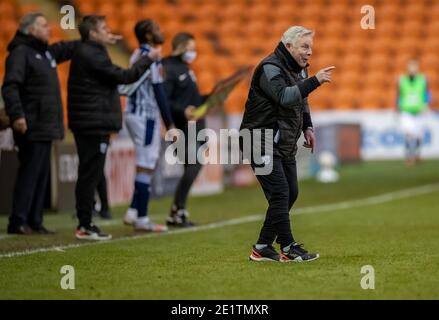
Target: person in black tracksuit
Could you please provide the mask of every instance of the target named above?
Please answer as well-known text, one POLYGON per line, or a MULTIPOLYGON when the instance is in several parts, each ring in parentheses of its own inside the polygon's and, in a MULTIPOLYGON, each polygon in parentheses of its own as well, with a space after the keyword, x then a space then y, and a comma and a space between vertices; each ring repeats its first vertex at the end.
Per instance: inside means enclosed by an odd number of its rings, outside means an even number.
MULTIPOLYGON (((183 32, 176 35, 172 41, 172 45, 173 51, 172 55, 164 59, 163 62, 165 77, 165 89, 170 103, 172 114, 175 124, 178 129, 182 130, 186 139, 186 149, 184 163, 184 173, 179 181, 175 192, 174 199, 167 222, 168 226, 189 227, 195 225, 188 218, 189 214, 186 208, 187 198, 191 187, 202 167, 198 160, 193 164, 188 163, 188 150, 192 150, 188 145, 195 144, 196 151, 203 143, 195 141, 188 141, 188 121, 192 120, 192 114, 196 108, 200 106, 205 100, 206 96, 201 96, 196 82, 196 78, 193 72, 190 68, 190 64, 196 58, 195 41, 193 34, 183 32)), ((203 118, 196 121, 196 132, 205 128, 205 122, 203 118)))
POLYGON ((97 226, 92 223, 92 214, 95 190, 102 178, 107 148, 109 143, 110 133, 118 132, 122 126, 122 117, 119 93, 116 87, 120 84, 128 84, 137 81, 147 70, 153 61, 160 58, 160 53, 157 49, 143 57, 129 69, 123 69, 113 64, 104 45, 113 43, 119 38, 108 32, 104 16, 85 16, 81 22, 79 28, 82 40, 72 59, 68 82, 68 115, 69 127, 74 134, 79 160, 78 179, 75 190, 76 200, 76 208, 79 224, 75 234, 78 239, 97 240, 111 239, 110 235, 101 232, 97 226))
POLYGON ((48 45, 49 31, 46 18, 40 13, 30 13, 21 19, 19 29, 8 46, 9 55, 6 60, 6 70, 2 90, 5 107, 13 129, 15 143, 18 148, 18 156, 20 164, 17 175, 13 197, 13 208, 9 220, 8 233, 22 234, 37 233, 47 234, 52 233, 43 226, 43 211, 45 195, 49 178, 51 141, 63 139, 64 135, 63 113, 59 82, 56 68, 58 64, 70 59, 80 41, 62 42, 48 45))
POLYGON ((302 27, 296 26, 287 30, 284 34, 281 41, 273 53, 263 60, 255 69, 241 126, 241 130, 251 130, 259 129, 268 130, 272 133, 273 141, 268 141, 269 134, 262 135, 262 141, 252 141, 252 148, 258 148, 258 142, 266 161, 264 164, 272 162, 272 170, 267 174, 257 174, 257 169, 262 165, 256 158, 250 157, 252 166, 269 204, 264 223, 257 242, 252 251, 250 259, 256 261, 274 260, 279 261, 309 261, 317 259, 320 255, 313 253, 309 253, 299 244, 295 240, 292 235, 289 217, 289 212, 298 196, 298 188, 295 157, 297 149, 297 141, 303 131, 306 141, 304 146, 313 149, 315 141, 307 96, 323 83, 331 81, 331 71, 333 67, 323 69, 314 76, 309 78, 307 74, 308 61, 312 54, 313 32, 302 27), (275 240, 281 246, 281 255, 277 253, 272 244, 275 240))
POLYGON ((112 219, 112 216, 110 210, 108 199, 107 184, 107 180, 105 174, 104 172, 97 186, 96 191, 97 196, 99 200, 100 205, 100 209, 99 212, 96 208, 97 201, 95 196, 95 199, 93 209, 93 214, 102 218, 103 219, 108 219, 108 220, 112 219))

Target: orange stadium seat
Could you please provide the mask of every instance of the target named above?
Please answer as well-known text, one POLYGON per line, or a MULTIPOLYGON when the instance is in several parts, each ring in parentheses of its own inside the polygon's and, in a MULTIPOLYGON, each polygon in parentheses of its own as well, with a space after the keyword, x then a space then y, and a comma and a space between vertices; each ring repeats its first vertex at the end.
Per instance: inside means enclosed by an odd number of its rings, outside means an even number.
POLYGON ((356 109, 358 106, 358 90, 353 90, 349 88, 344 88, 337 90, 334 94, 334 107, 337 109, 345 109, 347 110, 352 109, 356 109))
POLYGON ((435 34, 437 37, 437 35, 439 31, 439 14, 437 20, 433 20, 429 23, 425 25, 424 26, 426 30, 426 32, 429 37, 430 38, 434 38, 435 34))
MULTIPOLYGON (((326 8, 327 9, 324 5, 314 2, 308 1, 309 2, 304 2, 301 7, 301 11, 300 15, 304 22, 305 21, 309 21, 314 20, 321 21, 326 14, 327 12, 326 8)), ((297 8, 296 11, 298 11, 297 8)))
POLYGON ((362 87, 361 83, 363 79, 359 74, 358 72, 348 70, 338 74, 337 75, 337 71, 334 71, 334 82, 337 82, 339 85, 339 87, 348 89, 353 90, 358 90, 362 87))
POLYGON ((343 35, 348 34, 348 25, 340 20, 334 20, 336 21, 327 22, 322 29, 317 32, 319 33, 323 33, 324 38, 325 37, 332 37, 332 38, 336 37, 341 38, 343 35))
POLYGON ((376 20, 377 22, 381 21, 388 20, 400 21, 401 19, 402 14, 401 10, 403 7, 395 3, 389 2, 383 2, 382 6, 377 7, 375 11, 376 15, 376 20))
POLYGON ((233 36, 240 32, 244 29, 243 24, 236 20, 226 20, 216 25, 216 31, 223 35, 228 36, 233 36))
MULTIPOLYGON (((340 52, 344 54, 358 55, 362 55, 364 54, 368 51, 367 46, 370 43, 361 38, 355 37, 351 37, 346 39, 346 40, 341 42, 341 44, 339 48, 340 52)), ((318 46, 318 44, 316 41, 316 46, 318 46)))
POLYGON ((330 109, 334 108, 335 90, 329 85, 324 85, 318 89, 318 94, 312 95, 308 98, 309 103, 311 108, 311 111, 320 110, 330 109))
POLYGON ((299 24, 303 20, 299 20, 300 15, 299 14, 297 8, 293 5, 289 3, 279 3, 273 7, 271 11, 272 11, 272 16, 276 17, 275 21, 273 21, 274 25, 277 22, 281 22, 286 25, 299 24))
POLYGON ((395 40, 394 42, 395 37, 382 36, 382 37, 375 38, 365 42, 366 47, 366 51, 371 55, 375 55, 384 54, 388 55, 397 53, 397 47, 395 44, 395 40))
POLYGON ((376 29, 378 33, 379 33, 381 37, 385 37, 387 38, 394 37, 398 34, 400 29, 400 25, 392 20, 383 20, 376 24, 376 29))
POLYGON ((14 4, 15 3, 3 1, 1 2, 0 3, 0 19, 12 17, 10 18, 15 18, 16 12, 16 8, 14 4))
POLYGON ((116 16, 122 19, 120 9, 121 11, 121 8, 117 8, 114 3, 110 2, 105 2, 98 6, 97 5, 96 12, 97 14, 104 15, 107 17, 111 17, 116 16))
MULTIPOLYGON (((428 13, 430 5, 427 6, 423 3, 421 1, 417 2, 416 1, 414 2, 410 2, 405 5, 402 7, 402 11, 404 12, 403 16, 407 16, 409 21, 424 22, 428 19, 428 13)), ((406 20, 407 22, 407 17, 406 20)))
POLYGON ((313 53, 314 55, 318 55, 326 53, 333 54, 339 54, 342 49, 341 48, 344 44, 345 43, 338 38, 328 38, 324 37, 326 38, 321 38, 321 40, 317 40, 317 38, 314 42, 313 53))
POLYGON ((425 27, 425 21, 407 19, 404 22, 400 27, 400 34, 404 35, 404 37, 419 37, 424 33, 425 27))
POLYGON ((369 88, 384 89, 388 89, 392 84, 392 82, 390 78, 389 79, 389 74, 379 69, 377 70, 373 70, 368 72, 362 81, 364 81, 364 86, 369 88))
POLYGON ((117 16, 118 15, 123 19, 129 18, 133 17, 140 18, 140 14, 139 9, 136 5, 135 3, 127 2, 128 3, 124 3, 122 6, 115 8, 117 12, 117 16))
POLYGON ((269 31, 266 24, 262 21, 258 20, 250 20, 242 29, 248 37, 257 38, 260 42, 261 37, 263 37, 267 36, 269 31), (255 37, 255 35, 259 36, 255 37))
POLYGON ((326 22, 333 21, 340 21, 347 20, 349 15, 349 11, 346 9, 350 8, 348 3, 343 1, 338 1, 340 2, 333 2, 328 5, 322 10, 321 11, 326 22))
POLYGON ((96 13, 96 7, 94 2, 80 2, 82 3, 78 4, 78 8, 81 15, 84 16, 96 13))
POLYGON ((226 6, 221 10, 217 11, 217 16, 223 21, 232 20, 241 21, 242 15, 242 13, 246 10, 246 6, 241 2, 236 2, 231 5, 227 6, 226 6))
POLYGON ((385 108, 385 93, 383 93, 383 91, 378 88, 372 87, 359 91, 359 107, 362 109, 381 109, 385 108))
POLYGON ((29 3, 29 4, 20 5, 19 8, 19 15, 22 16, 28 13, 35 12, 39 10, 39 6, 38 5, 29 3))
POLYGON ((426 14, 429 17, 430 21, 435 21, 439 20, 439 3, 436 2, 429 6, 429 7, 426 14))
POLYGON ((366 60, 364 56, 359 54, 347 54, 342 58, 344 59, 337 59, 337 63, 342 65, 344 70, 351 70, 357 72, 364 72, 365 68, 366 60))
MULTIPOLYGON (((264 56, 273 51, 285 30, 292 25, 303 25, 316 31, 313 56, 311 60, 310 73, 316 72, 320 68, 336 64, 332 84, 320 88, 318 94, 310 96, 311 110, 394 108, 396 80, 400 74, 406 71, 406 65, 409 59, 415 57, 421 60, 421 71, 428 75, 433 95, 439 95, 439 78, 436 74, 439 66, 439 2, 431 0, 345 0, 341 1, 333 0, 229 0, 220 2, 207 0, 73 0, 81 14, 99 13, 106 15, 108 23, 113 32, 122 34, 130 51, 139 45, 132 31, 137 19, 152 18, 160 24, 167 40, 164 49, 165 53, 170 53, 170 40, 177 32, 186 31, 196 34, 199 57, 194 65, 202 91, 206 93, 210 91, 217 80, 229 75, 240 66, 248 64, 256 65, 264 56), (360 9, 365 3, 373 5, 376 12, 376 30, 364 30, 359 26, 362 16, 360 9)), ((6 52, 5 45, 12 37, 17 27, 17 20, 21 14, 38 9, 35 5, 21 5, 16 7, 16 0, 0 0, 0 17, 2 24, 0 35, 0 58, 4 59, 6 52)), ((238 112, 242 110, 248 90, 248 82, 238 87, 226 105, 228 112, 238 112)), ((63 33, 54 30, 54 39, 63 38, 63 33)), ((63 68, 60 72, 60 80, 65 82, 66 72, 63 68)))
POLYGON ((429 52, 431 53, 426 52, 428 53, 422 55, 421 60, 421 70, 435 70, 435 71, 439 70, 439 56, 437 52, 429 52))
POLYGON ((407 37, 403 37, 402 39, 394 44, 395 46, 396 52, 399 54, 409 54, 413 56, 417 56, 419 54, 421 47, 422 44, 419 37, 413 37, 409 38, 407 37))
POLYGON ((372 52, 369 57, 369 59, 366 59, 365 64, 367 68, 368 72, 372 72, 375 70, 381 70, 385 72, 389 72, 393 71, 394 66, 392 62, 391 61, 392 56, 386 53, 374 53, 372 52))
POLYGON ((9 42, 12 38, 16 31, 18 27, 18 22, 15 20, 10 19, 8 18, 9 19, 4 19, 2 22, 2 28, 1 32, 3 39, 5 42, 9 42))
POLYGON ((433 90, 437 91, 439 88, 439 77, 438 72, 429 68, 421 68, 421 73, 425 74, 425 76, 426 76, 431 90, 433 90))

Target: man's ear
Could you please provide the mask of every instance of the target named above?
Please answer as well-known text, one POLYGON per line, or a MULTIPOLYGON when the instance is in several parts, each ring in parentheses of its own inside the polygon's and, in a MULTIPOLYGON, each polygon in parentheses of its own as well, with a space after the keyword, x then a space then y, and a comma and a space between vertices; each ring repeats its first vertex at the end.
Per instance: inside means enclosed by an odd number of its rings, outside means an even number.
POLYGON ((183 54, 186 50, 186 46, 184 44, 180 44, 182 45, 178 46, 177 50, 175 50, 179 53, 177 54, 183 54))
POLYGON ((89 37, 90 41, 91 39, 96 37, 96 31, 94 30, 90 30, 89 33, 89 37))

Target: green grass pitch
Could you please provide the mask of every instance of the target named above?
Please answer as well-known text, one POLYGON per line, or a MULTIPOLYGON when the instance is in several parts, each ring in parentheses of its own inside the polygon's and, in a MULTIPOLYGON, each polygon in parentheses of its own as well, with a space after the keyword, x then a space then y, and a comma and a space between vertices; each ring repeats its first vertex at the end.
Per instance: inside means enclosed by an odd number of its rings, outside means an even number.
MULTIPOLYGON (((295 238, 311 250, 320 252, 320 260, 303 264, 259 263, 247 261, 251 246, 256 240, 262 221, 254 215, 263 215, 267 205, 259 186, 239 189, 229 188, 221 195, 191 198, 189 204, 193 219, 206 227, 190 232, 132 238, 134 234, 131 228, 122 225, 121 219, 126 207, 113 208, 115 219, 111 224, 97 222, 104 230, 112 233, 117 240, 105 243, 84 245, 72 237, 75 225, 71 212, 56 215, 46 214, 46 226, 59 232, 54 236, 5 236, 7 217, 0 216, 0 298, 7 299, 283 299, 439 299, 439 161, 425 161, 416 167, 408 168, 401 162, 369 162, 341 167, 341 182, 325 185, 311 180, 301 181, 299 199, 292 211, 292 222, 295 238), (64 264, 75 267, 75 290, 63 290, 60 286, 61 275, 60 270, 64 264), (373 265, 375 272, 375 290, 363 290, 360 285, 362 275, 359 270, 365 265, 373 265), (59 246, 58 250, 36 252, 31 250, 59 246), (252 216, 248 221, 237 219, 252 216), (26 251, 33 254, 16 255, 26 251), (237 222, 224 225, 224 221, 237 222), (217 222, 221 225, 210 225, 217 222)), ((150 211, 154 221, 163 222, 169 209, 170 197, 152 201, 150 211)))

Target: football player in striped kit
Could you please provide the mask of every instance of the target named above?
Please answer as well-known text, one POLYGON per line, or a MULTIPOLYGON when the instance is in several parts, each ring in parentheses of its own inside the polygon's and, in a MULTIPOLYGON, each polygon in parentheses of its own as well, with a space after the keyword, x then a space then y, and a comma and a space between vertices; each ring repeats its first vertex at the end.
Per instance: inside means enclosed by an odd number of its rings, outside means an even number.
MULTIPOLYGON (((153 223, 148 216, 148 206, 150 194, 150 187, 152 176, 160 154, 161 136, 160 138, 161 116, 168 130, 174 127, 173 120, 170 111, 163 85, 163 70, 161 60, 152 64, 145 79, 128 98, 125 114, 125 125, 135 146, 136 156, 136 174, 134 190, 131 204, 124 218, 124 224, 133 225, 136 231, 151 232, 159 232, 168 231, 165 225, 153 223)), ((134 51, 129 64, 135 63, 139 58, 153 50, 161 50, 157 47, 164 43, 164 37, 157 23, 149 19, 138 21, 135 27, 135 34, 141 46, 134 51)))

